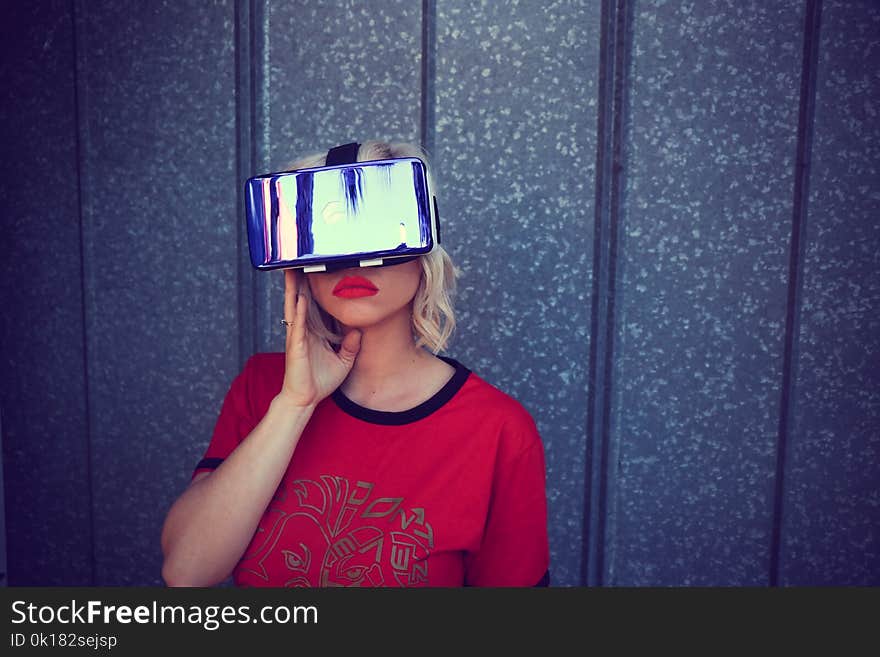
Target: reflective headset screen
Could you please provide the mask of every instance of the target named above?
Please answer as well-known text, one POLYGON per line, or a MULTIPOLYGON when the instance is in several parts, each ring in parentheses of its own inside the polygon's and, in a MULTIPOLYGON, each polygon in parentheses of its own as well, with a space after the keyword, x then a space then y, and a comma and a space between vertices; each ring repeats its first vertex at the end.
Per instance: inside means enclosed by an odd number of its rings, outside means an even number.
POLYGON ((429 189, 426 166, 420 159, 409 157, 356 163, 358 144, 352 143, 330 149, 326 166, 254 176, 245 185, 249 249, 252 263, 257 269, 302 268, 306 271, 326 271, 347 267, 396 265, 430 252, 439 241, 436 202, 429 189))

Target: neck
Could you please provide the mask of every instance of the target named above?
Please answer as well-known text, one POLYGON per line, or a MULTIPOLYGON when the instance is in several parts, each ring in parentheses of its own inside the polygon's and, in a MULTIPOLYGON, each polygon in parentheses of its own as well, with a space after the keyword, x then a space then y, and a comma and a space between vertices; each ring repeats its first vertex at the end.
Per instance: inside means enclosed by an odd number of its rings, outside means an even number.
POLYGON ((356 391, 360 394, 368 394, 383 388, 387 389, 395 381, 404 381, 404 374, 413 371, 413 365, 430 358, 424 350, 416 346, 412 337, 410 313, 409 308, 403 308, 400 312, 375 325, 362 329, 361 346, 353 367, 342 387, 344 394, 356 391))

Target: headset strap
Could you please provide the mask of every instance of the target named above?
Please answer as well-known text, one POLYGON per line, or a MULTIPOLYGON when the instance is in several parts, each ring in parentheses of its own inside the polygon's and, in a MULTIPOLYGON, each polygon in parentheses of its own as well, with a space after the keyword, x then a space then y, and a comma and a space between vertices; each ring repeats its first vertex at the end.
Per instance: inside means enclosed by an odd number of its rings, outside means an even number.
POLYGON ((357 162, 357 159, 360 143, 352 142, 334 147, 329 150, 326 158, 326 162, 325 166, 330 166, 353 163, 357 162))

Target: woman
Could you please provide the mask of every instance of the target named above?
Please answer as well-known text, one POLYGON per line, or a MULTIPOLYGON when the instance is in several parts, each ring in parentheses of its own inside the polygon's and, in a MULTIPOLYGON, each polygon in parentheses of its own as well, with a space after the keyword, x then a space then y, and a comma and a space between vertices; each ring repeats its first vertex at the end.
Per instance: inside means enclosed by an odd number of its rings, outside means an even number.
MULTIPOLYGON (((286 353, 253 355, 228 392, 204 459, 198 464, 190 486, 171 507, 162 532, 163 576, 168 585, 211 586, 232 575, 239 586, 529 586, 548 583, 548 555, 543 447, 532 419, 519 403, 482 380, 454 359, 438 357, 455 326, 450 302, 456 272, 447 254, 439 247, 429 254, 393 266, 352 268, 326 274, 285 270, 286 353)), ((358 161, 422 155, 413 145, 369 142, 360 146, 358 161)), ((294 162, 293 169, 325 165, 323 154, 294 162)))

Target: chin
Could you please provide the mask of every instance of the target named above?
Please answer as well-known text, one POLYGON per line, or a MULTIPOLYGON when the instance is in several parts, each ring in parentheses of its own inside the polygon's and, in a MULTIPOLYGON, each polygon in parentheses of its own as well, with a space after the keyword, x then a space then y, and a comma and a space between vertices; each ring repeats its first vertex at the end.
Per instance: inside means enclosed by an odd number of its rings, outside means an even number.
POLYGON ((332 316, 341 324, 348 329, 364 329, 379 323, 390 316, 382 313, 372 312, 367 310, 343 309, 345 310, 332 309, 329 313, 332 316))
POLYGON ((326 311, 347 329, 359 329, 363 330, 381 323, 393 318, 401 312, 410 313, 409 307, 405 307, 389 311, 387 309, 383 309, 372 307, 363 307, 359 308, 351 307, 335 308, 328 309, 326 311))

